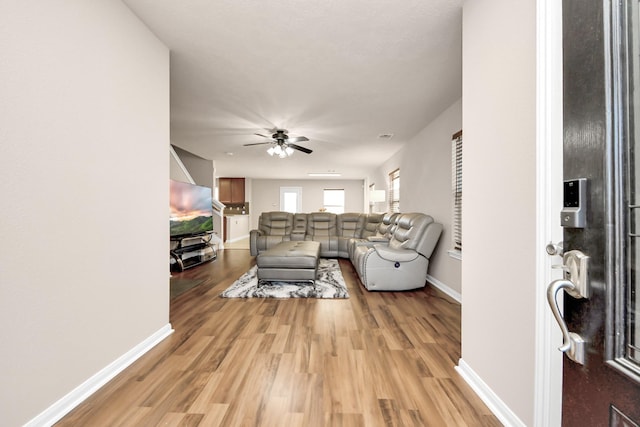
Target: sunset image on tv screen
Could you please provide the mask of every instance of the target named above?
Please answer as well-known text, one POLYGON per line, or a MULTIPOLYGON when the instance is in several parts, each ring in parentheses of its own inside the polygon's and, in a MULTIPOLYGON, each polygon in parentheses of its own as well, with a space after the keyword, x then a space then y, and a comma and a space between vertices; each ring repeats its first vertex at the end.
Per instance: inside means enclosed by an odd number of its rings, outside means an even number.
POLYGON ((213 230, 212 218, 213 214, 211 189, 207 187, 199 186, 172 180, 170 180, 170 232, 171 236, 181 236, 202 234, 213 230))

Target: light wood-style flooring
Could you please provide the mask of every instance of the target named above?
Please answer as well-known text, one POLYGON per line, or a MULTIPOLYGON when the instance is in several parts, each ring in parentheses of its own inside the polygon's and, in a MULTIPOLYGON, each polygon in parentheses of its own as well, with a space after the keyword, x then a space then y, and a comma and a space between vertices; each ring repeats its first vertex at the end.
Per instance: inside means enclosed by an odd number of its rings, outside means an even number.
POLYGON ((348 259, 339 261, 350 295, 347 300, 291 299, 223 299, 218 295, 255 262, 246 250, 220 251, 217 261, 178 274, 184 278, 200 278, 204 283, 171 300, 170 319, 175 332, 62 419, 56 426, 420 426, 501 426, 499 422, 454 369, 460 355, 460 305, 430 285, 419 291, 373 293, 363 289, 348 259))

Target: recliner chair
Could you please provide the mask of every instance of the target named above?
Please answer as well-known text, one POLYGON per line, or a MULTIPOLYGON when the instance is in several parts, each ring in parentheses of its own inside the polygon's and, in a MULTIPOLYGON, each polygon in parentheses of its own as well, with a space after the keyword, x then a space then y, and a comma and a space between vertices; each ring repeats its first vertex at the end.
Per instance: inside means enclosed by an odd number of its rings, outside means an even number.
POLYGON ((396 227, 388 243, 378 243, 370 247, 364 245, 356 246, 351 261, 354 266, 363 285, 370 291, 396 291, 420 288, 426 286, 426 276, 430 258, 442 232, 442 224, 435 223, 432 217, 421 213, 407 213, 399 216, 396 222, 396 227))
POLYGON ((305 240, 320 242, 320 257, 338 257, 337 215, 329 212, 314 212, 307 214, 307 227, 305 240))
POLYGON ((389 241, 396 224, 396 220, 399 215, 398 213, 387 213, 383 214, 380 214, 381 220, 376 226, 373 232, 363 232, 361 238, 353 238, 348 241, 348 251, 347 255, 349 259, 352 259, 356 246, 363 245, 371 247, 376 243, 385 243, 389 241))
POLYGON ((250 230, 250 247, 252 256, 256 256, 261 252, 270 248, 283 241, 289 241, 293 226, 293 214, 288 212, 273 211, 275 212, 263 212, 259 218, 258 230, 250 230))
POLYGON ((376 235, 379 231, 380 224, 383 222, 384 216, 387 214, 381 213, 372 213, 368 214, 362 214, 365 218, 361 233, 360 238, 366 238, 370 236, 376 235))
POLYGON ((338 251, 338 257, 348 258, 349 254, 348 249, 348 245, 351 239, 361 237, 365 223, 366 216, 364 214, 356 213, 344 213, 337 216, 338 251))

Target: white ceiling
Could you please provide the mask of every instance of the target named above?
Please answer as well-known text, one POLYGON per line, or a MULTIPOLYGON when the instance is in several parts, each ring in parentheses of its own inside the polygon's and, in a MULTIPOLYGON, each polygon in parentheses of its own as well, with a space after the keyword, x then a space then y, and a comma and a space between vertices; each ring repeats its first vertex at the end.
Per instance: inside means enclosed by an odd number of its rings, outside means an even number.
POLYGON ((139 0, 123 0, 171 50, 171 143, 216 163, 217 175, 257 178, 307 179, 307 172, 337 171, 345 178, 364 178, 446 108, 461 97, 462 62, 461 55, 462 0, 139 0), (265 152, 269 145, 246 147, 242 144, 264 141, 256 133, 268 134, 275 127, 288 129, 291 136, 305 135, 310 141, 297 144, 314 150, 312 154, 297 152, 289 159, 272 158, 265 152), (393 139, 379 139, 378 134, 394 133, 393 139))

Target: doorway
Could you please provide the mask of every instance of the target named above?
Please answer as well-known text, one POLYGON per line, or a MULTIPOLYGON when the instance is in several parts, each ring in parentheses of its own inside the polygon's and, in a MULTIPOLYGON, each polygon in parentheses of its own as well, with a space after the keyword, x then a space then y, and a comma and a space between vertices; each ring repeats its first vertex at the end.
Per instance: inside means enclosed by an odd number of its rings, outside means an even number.
POLYGON ((280 187, 280 210, 286 212, 294 213, 298 213, 302 211, 302 187, 280 187))

